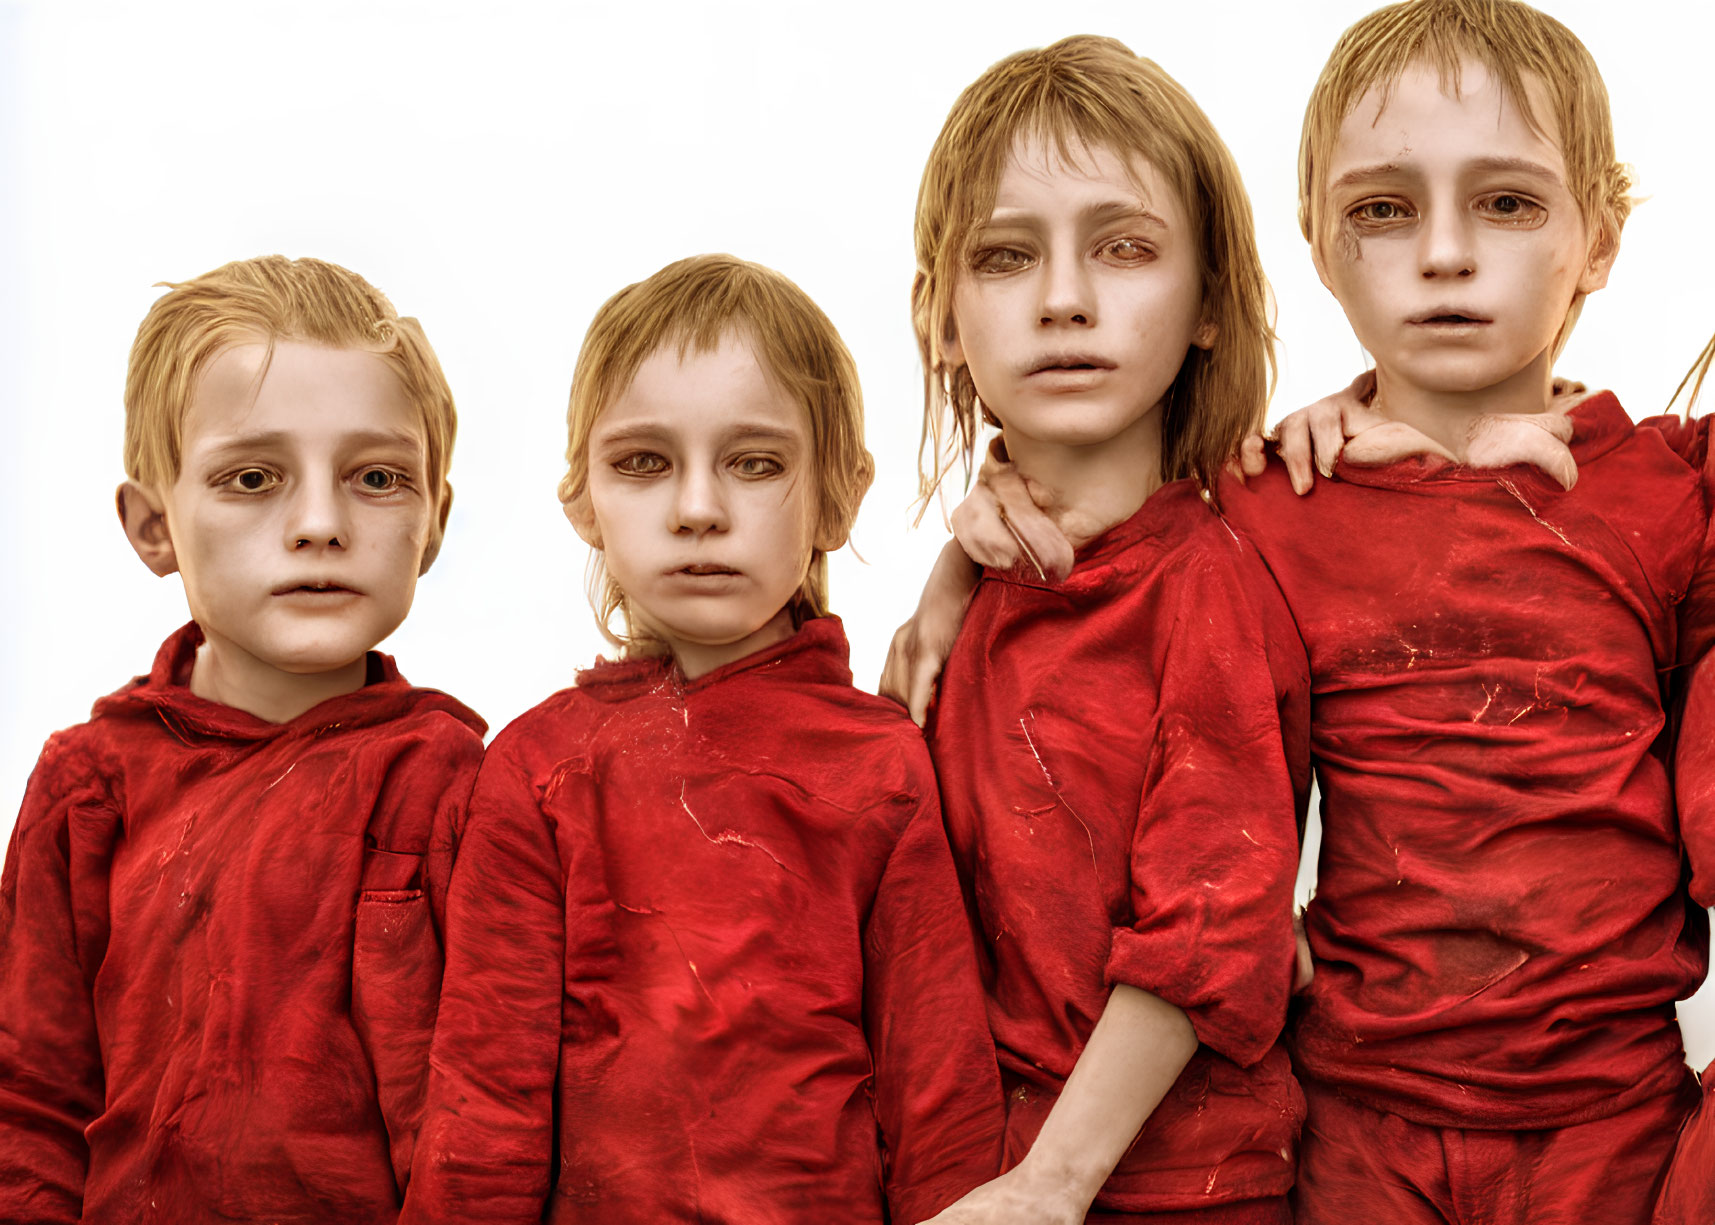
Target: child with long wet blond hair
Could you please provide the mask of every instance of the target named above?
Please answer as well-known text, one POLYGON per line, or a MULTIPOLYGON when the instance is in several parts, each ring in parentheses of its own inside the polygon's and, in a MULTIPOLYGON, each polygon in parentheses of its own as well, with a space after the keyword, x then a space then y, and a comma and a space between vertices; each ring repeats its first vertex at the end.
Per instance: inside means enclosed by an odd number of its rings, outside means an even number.
POLYGON ((1302 1101, 1280 1039, 1295 968, 1291 902, 1308 769, 1306 664, 1289 617, 1266 572, 1208 505, 1209 486, 1229 455, 1261 421, 1272 367, 1272 334, 1247 197, 1229 154, 1198 107, 1161 68, 1110 39, 1076 37, 996 63, 959 97, 930 156, 919 198, 913 318, 926 371, 927 495, 946 472, 955 436, 969 461, 980 417, 995 424, 1017 479, 1054 492, 1045 514, 1077 550, 1062 581, 1037 570, 982 573, 928 724, 953 851, 981 927, 989 1019, 1007 1093, 1006 1172, 939 1217, 945 1222, 1195 1221, 1218 1225, 1285 1222, 1302 1101))

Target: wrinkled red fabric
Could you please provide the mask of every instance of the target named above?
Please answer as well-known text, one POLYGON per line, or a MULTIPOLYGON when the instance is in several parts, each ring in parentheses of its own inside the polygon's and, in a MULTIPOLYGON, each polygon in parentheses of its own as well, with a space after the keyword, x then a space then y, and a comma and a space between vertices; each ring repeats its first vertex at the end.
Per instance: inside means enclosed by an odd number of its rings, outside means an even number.
MULTIPOLYGON (((1547 1129, 1464 1129, 1424 1125, 1368 1106, 1305 1079, 1309 1110, 1294 1202, 1298 1225, 1648 1225, 1676 1129, 1697 1095, 1689 1070, 1681 1066, 1677 1088, 1594 1121, 1547 1129)), ((1712 1216, 1685 1221, 1707 1225, 1712 1216)))
POLYGON ((1676 613, 1690 585, 1706 518, 1697 476, 1653 431, 1635 429, 1611 395, 1599 394, 1573 409, 1578 481, 1569 492, 1531 467, 1481 471, 1418 458, 1367 469, 1346 464, 1299 500, 1278 463, 1247 487, 1228 481, 1223 494, 1227 515, 1254 542, 1285 593, 1310 653, 1315 715, 1311 738, 1322 790, 1324 830, 1316 895, 1306 914, 1317 974, 1294 1027, 1294 1053, 1304 1074, 1407 1120, 1447 1127, 1544 1128, 1601 1118, 1674 1090, 1686 1074, 1673 1003, 1693 991, 1707 968, 1707 920, 1688 909, 1666 764, 1661 680, 1678 653, 1676 613))
POLYGON ((370 653, 368 685, 279 725, 191 695, 187 684, 201 632, 192 623, 164 643, 150 673, 96 704, 90 721, 51 737, 32 776, 0 880, 0 1219, 10 1222, 393 1222, 423 1102, 440 969, 439 926, 455 825, 481 756, 483 722, 446 694, 409 687, 386 655, 370 653))
POLYGON ((896 706, 853 689, 839 620, 811 619, 788 640, 688 683, 666 660, 603 663, 510 725, 495 741, 480 775, 451 893, 446 983, 434 1051, 431 1101, 405 1215, 408 1221, 879 1222, 888 1204, 896 1222, 920 1221, 998 1172, 1001 1104, 997 1070, 983 1018, 972 940, 938 812, 935 779, 920 734, 896 706))
POLYGON ((1117 983, 1131 984, 1185 1010, 1202 1045, 1094 1202, 1097 1210, 1160 1213, 1285 1194, 1290 1185, 1301 1101, 1280 1039, 1293 972, 1292 900, 1303 802, 1308 786, 1307 676, 1303 651, 1281 598, 1254 556, 1208 508, 1188 481, 1159 489, 1134 516, 1078 551, 1072 574, 1060 585, 991 570, 984 572, 941 680, 931 737, 954 854, 982 928, 989 1019, 1008 1092, 1008 1165, 1028 1151, 1117 983))
POLYGON ((1715 1220, 1715 1064, 1701 1075, 1701 1100, 1680 1132, 1652 1219, 1655 1225, 1708 1225, 1715 1220))

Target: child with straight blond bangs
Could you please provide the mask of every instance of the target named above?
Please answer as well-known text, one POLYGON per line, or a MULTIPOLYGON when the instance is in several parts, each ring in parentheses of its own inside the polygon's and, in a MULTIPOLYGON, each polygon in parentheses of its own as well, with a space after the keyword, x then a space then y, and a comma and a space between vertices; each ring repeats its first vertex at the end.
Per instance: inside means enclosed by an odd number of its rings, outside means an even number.
POLYGON ((965 913, 939 812, 934 774, 918 732, 892 705, 852 688, 843 629, 828 611, 824 555, 844 543, 871 478, 856 369, 830 321, 780 274, 724 255, 680 261, 613 296, 592 321, 572 380, 565 514, 598 553, 591 598, 622 651, 508 726, 485 759, 453 884, 448 969, 434 1051, 435 1086, 405 1216, 411 1221, 554 1222, 913 1222, 931 1215, 998 1170, 1002 1102, 965 913))
POLYGON ((30 782, 0 880, 0 1219, 37 1222, 395 1221, 422 1109, 441 966, 439 934, 454 835, 482 750, 483 722, 447 695, 408 686, 389 657, 370 649, 400 624, 439 545, 452 492, 445 479, 456 426, 452 396, 421 328, 354 273, 319 260, 246 259, 167 289, 139 327, 128 370, 122 524, 139 557, 158 575, 181 574, 193 620, 164 643, 151 671, 96 704, 90 721, 51 738, 30 782))
MULTIPOLYGON (((1309 652, 1315 709, 1310 735, 1323 797, 1324 830, 1316 895, 1305 915, 1315 972, 1293 1026, 1293 1056, 1309 1102, 1295 1198, 1300 1222, 1647 1222, 1679 1127, 1695 1097, 1673 1011, 1707 970, 1707 921, 1684 887, 1660 677, 1703 656, 1715 621, 1711 613, 1705 428, 1636 428, 1608 392, 1556 407, 1551 367, 1587 294, 1604 286, 1629 206, 1627 175, 1614 156, 1606 93, 1590 54, 1562 24, 1514 0, 1407 0, 1362 19, 1338 43, 1309 102, 1300 167, 1301 216, 1318 270, 1376 364, 1371 429, 1356 434, 1310 497, 1300 497, 1283 464, 1221 491, 1225 517, 1258 550, 1284 592, 1309 652)), ((1680 798, 1695 807, 1693 759, 1708 746, 1692 706, 1680 748, 1680 798)))
POLYGON ((1306 664, 1290 619, 1265 570, 1206 504, 1208 482, 1262 417, 1272 366, 1272 335, 1247 198, 1230 155, 1197 105, 1158 67, 1110 38, 1076 37, 998 62, 959 96, 929 157, 919 198, 913 317, 926 369, 927 497, 960 445, 968 464, 980 416, 996 424, 1016 478, 1055 492, 1045 515, 1074 548, 1066 576, 987 570, 978 581, 929 726, 953 851, 981 929, 983 982, 1007 1099, 1006 1172, 936 1218, 952 1223, 1138 1221, 1249 1225, 1285 1223, 1302 1102, 1280 1039, 1295 967, 1291 901, 1308 773, 1306 664))

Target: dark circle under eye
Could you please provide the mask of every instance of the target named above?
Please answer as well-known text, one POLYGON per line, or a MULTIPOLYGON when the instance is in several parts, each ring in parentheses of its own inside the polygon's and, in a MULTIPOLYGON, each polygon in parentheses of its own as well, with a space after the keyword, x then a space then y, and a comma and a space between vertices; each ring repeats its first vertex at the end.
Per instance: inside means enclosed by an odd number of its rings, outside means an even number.
POLYGON ((240 488, 249 491, 255 491, 264 488, 268 481, 267 474, 259 470, 252 469, 241 472, 236 476, 236 481, 240 488))

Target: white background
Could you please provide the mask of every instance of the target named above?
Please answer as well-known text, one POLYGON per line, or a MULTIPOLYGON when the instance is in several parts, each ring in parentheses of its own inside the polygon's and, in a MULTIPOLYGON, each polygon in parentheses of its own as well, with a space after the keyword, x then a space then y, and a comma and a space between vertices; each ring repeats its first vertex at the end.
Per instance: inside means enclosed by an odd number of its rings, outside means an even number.
MULTIPOLYGON (((909 529, 922 390, 907 313, 913 207, 923 160, 957 91, 1000 56, 1077 32, 1113 34, 1173 72, 1208 111, 1244 169, 1279 310, 1283 366, 1273 416, 1346 383, 1364 361, 1336 306, 1316 280, 1295 222, 1295 158, 1303 101, 1334 40, 1371 0, 906 4, 838 8, 809 4, 645 4, 289 3, 92 5, 71 0, 0 1, 0 574, 0 832, 8 827, 41 740, 150 663, 158 643, 186 617, 179 581, 153 579, 124 542, 111 506, 121 469, 121 396, 127 347, 161 279, 184 279, 231 259, 270 252, 326 257, 358 270, 424 323, 452 381, 461 413, 450 535, 405 627, 388 643, 413 681, 453 691, 498 727, 570 679, 603 648, 582 592, 586 552, 557 509, 566 389, 589 316, 611 292, 686 254, 723 250, 772 265, 800 282, 840 327, 862 370, 878 476, 854 536, 865 560, 834 558, 833 603, 846 620, 859 684, 873 687, 892 628, 908 614, 942 534, 937 521, 909 529)), ((1613 95, 1619 146, 1649 200, 1635 212, 1609 289, 1591 299, 1560 370, 1618 390, 1635 416, 1658 411, 1715 324, 1708 55, 1715 42, 1715 5, 1546 0, 1595 52, 1613 95)), ((1715 1058, 1715 991, 1684 1009, 1693 1063, 1715 1058)))

